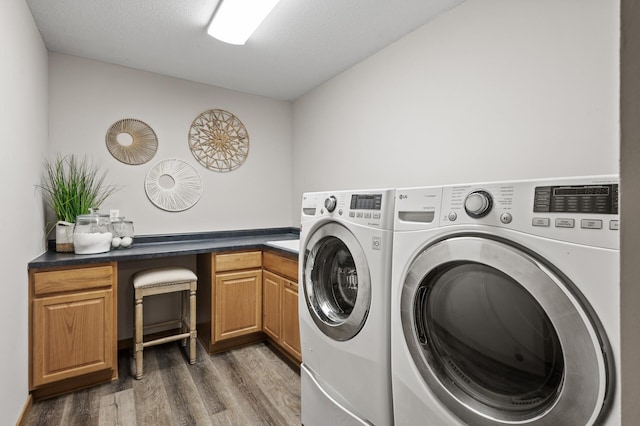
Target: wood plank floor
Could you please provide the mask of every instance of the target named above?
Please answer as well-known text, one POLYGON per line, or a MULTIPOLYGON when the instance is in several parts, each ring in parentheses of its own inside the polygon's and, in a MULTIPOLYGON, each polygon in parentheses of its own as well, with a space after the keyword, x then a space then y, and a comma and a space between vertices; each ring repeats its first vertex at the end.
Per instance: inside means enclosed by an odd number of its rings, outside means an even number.
POLYGON ((127 351, 122 351, 119 358, 119 380, 54 398, 35 402, 29 414, 27 425, 102 425, 300 425, 300 375, 263 343, 257 344, 210 356, 198 342, 197 363, 190 366, 182 348, 176 343, 147 348, 144 352, 144 379, 136 380, 129 374, 130 360, 127 351))

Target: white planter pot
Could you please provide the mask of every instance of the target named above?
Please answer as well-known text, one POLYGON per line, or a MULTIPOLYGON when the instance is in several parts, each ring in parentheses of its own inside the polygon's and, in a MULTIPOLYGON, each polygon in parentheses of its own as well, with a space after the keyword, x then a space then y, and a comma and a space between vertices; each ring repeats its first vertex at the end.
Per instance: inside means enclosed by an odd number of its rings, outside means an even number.
POLYGON ((74 251, 73 235, 74 227, 74 223, 71 223, 63 221, 58 221, 56 225, 56 252, 64 252, 73 253, 74 251))

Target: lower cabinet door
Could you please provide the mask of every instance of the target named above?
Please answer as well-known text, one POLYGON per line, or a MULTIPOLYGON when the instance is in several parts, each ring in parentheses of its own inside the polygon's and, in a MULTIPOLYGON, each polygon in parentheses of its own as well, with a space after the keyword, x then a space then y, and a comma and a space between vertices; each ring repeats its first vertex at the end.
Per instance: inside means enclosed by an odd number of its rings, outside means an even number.
POLYGON ((298 284, 289 280, 283 279, 284 282, 282 294, 282 320, 281 343, 283 347, 299 361, 301 361, 301 350, 299 326, 298 301, 298 284))
POLYGON ((102 370, 114 368, 113 349, 113 291, 109 289, 33 299, 33 356, 32 383, 33 387, 102 370))
POLYGON ((262 327, 262 270, 253 270, 242 272, 228 273, 216 275, 215 292, 215 341, 221 340, 261 331, 262 327))
POLYGON ((281 293, 282 281, 283 279, 267 271, 263 271, 263 331, 276 341, 280 341, 281 325, 281 293))

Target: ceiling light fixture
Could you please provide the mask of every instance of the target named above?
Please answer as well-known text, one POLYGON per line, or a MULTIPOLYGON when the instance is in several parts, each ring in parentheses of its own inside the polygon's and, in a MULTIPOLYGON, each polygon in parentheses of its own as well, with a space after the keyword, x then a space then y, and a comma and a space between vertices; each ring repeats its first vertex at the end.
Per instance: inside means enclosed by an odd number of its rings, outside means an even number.
POLYGON ((240 45, 244 45, 247 40, 277 4, 279 0, 221 0, 221 4, 217 8, 212 19, 207 31, 209 35, 217 39, 230 44, 240 45))

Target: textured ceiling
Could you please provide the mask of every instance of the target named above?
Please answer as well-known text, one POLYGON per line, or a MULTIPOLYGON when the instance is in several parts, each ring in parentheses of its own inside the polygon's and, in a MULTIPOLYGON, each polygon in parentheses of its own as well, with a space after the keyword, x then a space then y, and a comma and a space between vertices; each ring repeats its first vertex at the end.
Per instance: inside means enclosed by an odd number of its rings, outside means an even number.
POLYGON ((371 55, 463 1, 459 0, 282 0, 244 46, 228 45, 208 36, 206 28, 219 0, 26 0, 49 51, 102 61, 244 92, 285 100, 293 100, 371 55))

